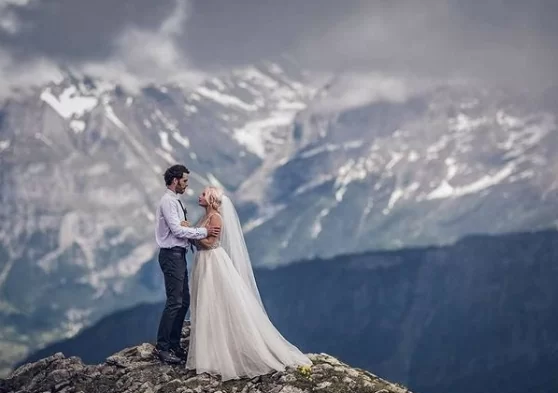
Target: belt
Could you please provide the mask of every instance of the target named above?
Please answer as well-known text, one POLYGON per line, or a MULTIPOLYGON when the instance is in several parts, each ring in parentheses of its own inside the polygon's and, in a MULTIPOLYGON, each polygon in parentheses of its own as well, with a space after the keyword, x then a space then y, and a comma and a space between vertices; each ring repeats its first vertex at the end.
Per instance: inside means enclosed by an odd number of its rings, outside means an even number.
POLYGON ((161 250, 174 251, 184 251, 188 250, 184 247, 178 246, 173 246, 175 247, 167 248, 161 248, 161 250))

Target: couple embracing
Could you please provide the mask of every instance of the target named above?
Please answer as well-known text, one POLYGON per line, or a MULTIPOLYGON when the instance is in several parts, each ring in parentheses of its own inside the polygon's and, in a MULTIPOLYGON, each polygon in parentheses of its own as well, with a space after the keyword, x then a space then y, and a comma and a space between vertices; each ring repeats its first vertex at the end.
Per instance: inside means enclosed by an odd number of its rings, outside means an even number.
POLYGON ((163 272, 167 299, 158 329, 156 349, 161 360, 168 363, 186 362, 186 368, 201 373, 220 375, 223 381, 245 377, 250 378, 277 370, 282 371, 287 366, 312 365, 311 360, 285 339, 272 324, 267 315, 257 287, 236 209, 230 199, 218 188, 206 187, 199 197, 198 203, 206 212, 194 227, 187 221, 186 210, 178 197, 188 188, 189 169, 182 165, 174 165, 166 170, 164 177, 167 188, 156 211, 156 239, 160 248, 159 263, 163 272), (189 348, 180 348, 181 331, 188 308, 190 309, 191 328, 189 348), (188 250, 196 251, 191 277, 188 277, 185 257, 188 250))

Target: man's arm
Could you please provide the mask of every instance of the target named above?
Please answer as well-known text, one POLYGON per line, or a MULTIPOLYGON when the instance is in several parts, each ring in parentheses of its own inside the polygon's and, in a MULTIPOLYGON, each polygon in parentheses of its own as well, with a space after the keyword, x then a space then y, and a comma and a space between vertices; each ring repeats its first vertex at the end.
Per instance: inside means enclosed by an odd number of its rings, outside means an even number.
POLYGON ((176 209, 173 205, 172 199, 168 198, 164 198, 161 204, 161 212, 169 227, 171 231, 177 238, 186 239, 192 239, 196 240, 206 238, 208 233, 206 228, 196 228, 184 227, 180 225, 180 220, 177 214, 176 209))
MULTIPOLYGON (((207 248, 211 248, 211 247, 217 240, 217 236, 219 235, 213 235, 209 233, 207 238, 203 239, 200 240, 200 244, 204 247, 207 248)), ((211 227, 219 227, 219 229, 222 225, 222 221, 220 216, 216 214, 215 214, 210 217, 210 219, 208 225, 211 227)))

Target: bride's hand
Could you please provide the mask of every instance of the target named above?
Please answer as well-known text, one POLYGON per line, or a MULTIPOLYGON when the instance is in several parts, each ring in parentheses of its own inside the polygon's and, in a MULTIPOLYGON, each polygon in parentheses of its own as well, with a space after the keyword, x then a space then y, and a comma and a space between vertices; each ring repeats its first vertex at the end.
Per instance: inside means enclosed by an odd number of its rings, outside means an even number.
POLYGON ((189 227, 191 226, 189 222, 187 221, 181 221, 180 225, 185 227, 189 227))

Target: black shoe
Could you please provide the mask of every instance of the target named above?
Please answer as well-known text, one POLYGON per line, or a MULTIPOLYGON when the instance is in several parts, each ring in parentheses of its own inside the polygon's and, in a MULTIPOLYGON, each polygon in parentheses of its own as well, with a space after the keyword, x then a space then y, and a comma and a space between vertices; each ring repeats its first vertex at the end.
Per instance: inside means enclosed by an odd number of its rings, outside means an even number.
POLYGON ((182 360, 176 356, 173 352, 169 351, 161 351, 159 350, 157 354, 160 360, 166 363, 171 364, 177 364, 181 363, 182 360))
POLYGON ((172 353, 177 357, 181 359, 186 360, 187 358, 187 350, 186 352, 183 348, 179 347, 180 348, 175 348, 171 349, 172 353))

